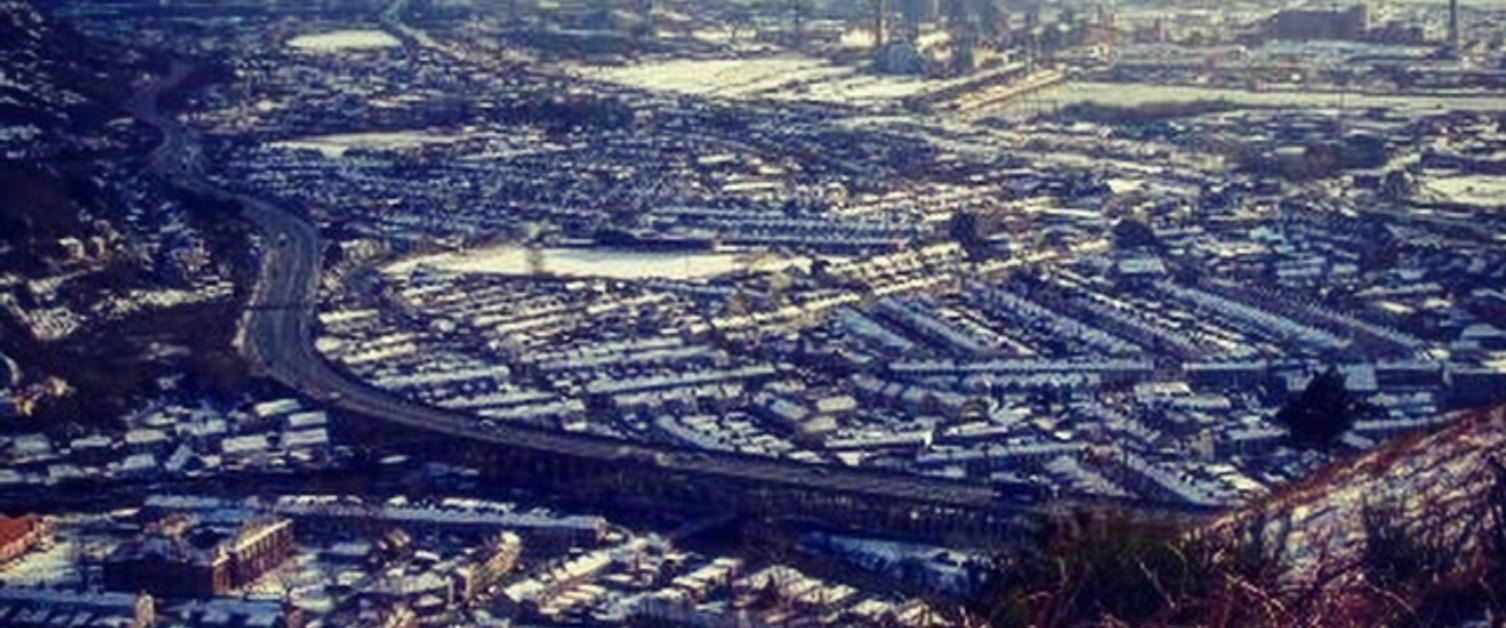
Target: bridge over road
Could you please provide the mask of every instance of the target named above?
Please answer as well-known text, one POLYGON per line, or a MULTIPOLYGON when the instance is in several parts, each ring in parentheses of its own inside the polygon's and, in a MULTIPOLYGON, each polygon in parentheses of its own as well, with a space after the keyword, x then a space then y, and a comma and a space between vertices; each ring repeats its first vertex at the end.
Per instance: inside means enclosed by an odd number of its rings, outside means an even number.
POLYGON ((157 96, 184 76, 176 71, 171 77, 142 89, 130 107, 139 119, 160 128, 164 140, 150 162, 159 175, 184 188, 222 200, 236 200, 267 246, 259 283, 245 314, 245 348, 272 379, 336 409, 340 427, 363 439, 411 444, 427 457, 480 466, 490 478, 599 506, 664 509, 754 517, 808 519, 840 527, 991 546, 1018 535, 1020 527, 1044 520, 1123 510, 1136 517, 1157 520, 1201 515, 1159 505, 1057 500, 1046 503, 1001 493, 988 485, 902 473, 808 464, 733 453, 694 451, 509 425, 483 426, 471 415, 419 404, 359 382, 328 364, 314 348, 312 304, 320 281, 323 244, 317 229, 290 211, 255 197, 222 189, 200 175, 198 147, 184 127, 158 111, 157 96))

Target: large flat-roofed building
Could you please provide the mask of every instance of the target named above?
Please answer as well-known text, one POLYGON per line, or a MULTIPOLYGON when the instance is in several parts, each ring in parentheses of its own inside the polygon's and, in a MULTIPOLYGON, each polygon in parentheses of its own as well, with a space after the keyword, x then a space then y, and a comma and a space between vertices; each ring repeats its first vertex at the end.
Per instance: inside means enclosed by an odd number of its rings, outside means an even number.
POLYGON ((195 518, 178 515, 167 517, 153 524, 140 536, 118 547, 105 561, 104 577, 106 590, 133 592, 143 591, 165 598, 204 598, 216 596, 246 586, 287 559, 293 550, 292 524, 290 520, 266 517, 253 519, 238 528, 230 529, 203 524, 195 518))
POLYGON ((1341 40, 1356 41, 1365 39, 1371 29, 1369 8, 1362 4, 1357 4, 1343 9, 1294 9, 1284 10, 1273 16, 1269 28, 1270 35, 1278 39, 1304 41, 1311 40, 1341 40))

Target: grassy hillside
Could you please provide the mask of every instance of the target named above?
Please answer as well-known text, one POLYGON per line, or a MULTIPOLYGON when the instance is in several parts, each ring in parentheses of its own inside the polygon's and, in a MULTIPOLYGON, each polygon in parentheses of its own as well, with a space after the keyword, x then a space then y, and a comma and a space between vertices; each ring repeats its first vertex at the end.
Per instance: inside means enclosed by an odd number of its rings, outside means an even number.
POLYGON ((1004 626, 1416 627, 1497 626, 1506 620, 1506 407, 1460 414, 1452 425, 1434 434, 1412 436, 1327 469, 1240 511, 1188 528, 1149 525, 1113 518, 1058 527, 1042 535, 1036 553, 1001 561, 993 588, 973 603, 972 611, 985 625, 1004 626))

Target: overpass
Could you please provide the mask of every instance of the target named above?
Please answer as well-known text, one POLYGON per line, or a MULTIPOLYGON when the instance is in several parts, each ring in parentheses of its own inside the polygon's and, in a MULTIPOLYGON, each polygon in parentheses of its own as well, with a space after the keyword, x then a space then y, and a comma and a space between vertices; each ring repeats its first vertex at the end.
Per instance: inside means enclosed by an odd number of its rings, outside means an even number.
POLYGON ((504 424, 484 426, 472 415, 420 404, 360 382, 331 366, 314 348, 313 308, 322 274, 323 242, 316 228, 292 213, 264 200, 220 188, 199 176, 199 152, 185 128, 157 111, 157 96, 187 75, 177 67, 171 76, 142 90, 129 107, 139 119, 162 130, 163 142, 147 163, 159 174, 181 188, 241 205, 246 218, 268 243, 259 282, 244 317, 245 349, 271 379, 336 409, 339 428, 362 438, 419 445, 424 455, 482 468, 487 478, 599 507, 675 510, 690 513, 810 520, 828 525, 994 547, 1044 519, 1122 510, 1149 521, 1201 516, 1174 506, 1061 500, 1044 503, 1026 496, 1001 493, 989 485, 896 472, 814 465, 736 453, 691 450, 504 424))

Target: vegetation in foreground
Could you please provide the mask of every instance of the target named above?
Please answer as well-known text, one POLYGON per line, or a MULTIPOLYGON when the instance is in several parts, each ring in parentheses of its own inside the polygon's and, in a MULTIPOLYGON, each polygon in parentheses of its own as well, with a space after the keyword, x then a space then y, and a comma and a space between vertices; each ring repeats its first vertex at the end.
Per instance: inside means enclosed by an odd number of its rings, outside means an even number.
POLYGON ((1489 458, 1490 485, 1485 498, 1469 505, 1463 515, 1445 521, 1409 512, 1401 504, 1367 504, 1362 510, 1363 539, 1354 553, 1344 556, 1317 556, 1300 554, 1299 532, 1283 521, 1254 515, 1239 522, 1233 535, 1214 535, 1201 528, 1191 533, 1173 526, 1153 526, 1118 518, 1087 521, 1045 532, 1036 552, 1001 560, 994 583, 968 609, 981 625, 1011 627, 1134 626, 1281 627, 1402 627, 1500 626, 1506 619, 1506 463, 1497 454, 1489 458))

